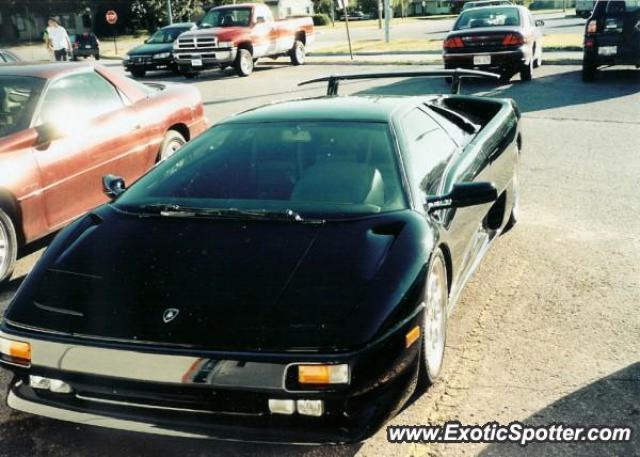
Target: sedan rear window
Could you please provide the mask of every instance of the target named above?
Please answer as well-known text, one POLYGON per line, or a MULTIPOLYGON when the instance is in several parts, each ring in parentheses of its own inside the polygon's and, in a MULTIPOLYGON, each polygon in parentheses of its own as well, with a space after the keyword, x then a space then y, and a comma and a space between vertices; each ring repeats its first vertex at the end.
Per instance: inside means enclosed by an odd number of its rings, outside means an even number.
POLYGON ((339 217, 371 214, 407 208, 396 162, 396 154, 388 125, 384 123, 336 122, 274 122, 270 123, 233 123, 216 126, 183 148, 140 180, 118 199, 116 205, 128 211, 141 211, 146 207, 164 204, 203 208, 285 210, 294 210, 303 216, 339 217))
POLYGON ((519 26, 521 23, 519 9, 511 7, 487 7, 489 8, 473 9, 463 12, 459 17, 454 26, 453 30, 460 30, 486 27, 519 26))

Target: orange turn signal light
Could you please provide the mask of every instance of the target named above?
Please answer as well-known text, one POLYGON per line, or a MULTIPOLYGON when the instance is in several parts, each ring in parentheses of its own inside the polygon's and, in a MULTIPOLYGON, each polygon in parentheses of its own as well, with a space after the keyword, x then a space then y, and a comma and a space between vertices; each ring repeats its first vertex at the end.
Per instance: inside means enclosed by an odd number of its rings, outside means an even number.
POLYGON ((317 385, 328 384, 344 384, 349 382, 349 366, 345 364, 328 365, 317 364, 313 365, 298 365, 298 382, 301 384, 313 384, 317 385))
POLYGON ((405 336, 405 340, 406 348, 408 348, 416 341, 420 338, 421 333, 420 326, 414 326, 405 336))
POLYGON ((31 346, 29 343, 16 341, 3 338, 0 338, 0 355, 2 355, 4 359, 12 362, 26 364, 30 363, 31 359, 31 346))

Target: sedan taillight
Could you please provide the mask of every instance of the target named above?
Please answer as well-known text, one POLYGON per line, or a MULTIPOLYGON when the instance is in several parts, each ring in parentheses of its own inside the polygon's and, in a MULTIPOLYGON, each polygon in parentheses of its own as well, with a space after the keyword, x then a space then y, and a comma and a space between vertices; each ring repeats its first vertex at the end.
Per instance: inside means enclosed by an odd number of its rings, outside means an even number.
POLYGON ((454 37, 450 38, 447 38, 444 43, 443 47, 446 49, 460 48, 464 47, 464 43, 462 39, 459 37, 454 37))
POLYGON ((525 41, 522 35, 515 33, 508 33, 504 38, 502 44, 504 46, 517 46, 522 45, 526 42, 525 41))
POLYGON ((587 26, 587 33, 592 34, 597 33, 597 21, 595 20, 590 20, 587 26))

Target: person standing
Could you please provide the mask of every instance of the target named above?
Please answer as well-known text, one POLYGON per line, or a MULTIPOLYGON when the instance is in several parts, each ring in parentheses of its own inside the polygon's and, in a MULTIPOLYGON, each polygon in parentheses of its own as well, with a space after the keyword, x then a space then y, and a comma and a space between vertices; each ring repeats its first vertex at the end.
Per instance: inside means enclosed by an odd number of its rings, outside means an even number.
POLYGON ((71 43, 69 37, 65 28, 61 26, 56 18, 52 17, 48 19, 48 26, 46 31, 48 48, 53 51, 56 61, 67 61, 67 54, 71 52, 71 43))

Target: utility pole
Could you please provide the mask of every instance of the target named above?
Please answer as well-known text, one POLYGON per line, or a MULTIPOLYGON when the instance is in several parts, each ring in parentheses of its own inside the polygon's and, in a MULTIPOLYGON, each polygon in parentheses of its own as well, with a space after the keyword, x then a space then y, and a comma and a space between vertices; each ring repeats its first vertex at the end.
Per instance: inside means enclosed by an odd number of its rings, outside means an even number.
POLYGON ((383 9, 383 4, 382 0, 378 0, 378 9, 377 7, 378 15, 378 27, 381 31, 382 27, 382 23, 383 9))
POLYGON ((172 12, 171 0, 166 0, 166 8, 168 20, 168 23, 171 24, 173 23, 172 12))
POLYGON ((389 44, 390 38, 390 25, 391 7, 391 3, 390 5, 391 0, 384 0, 385 10, 385 42, 389 44))

